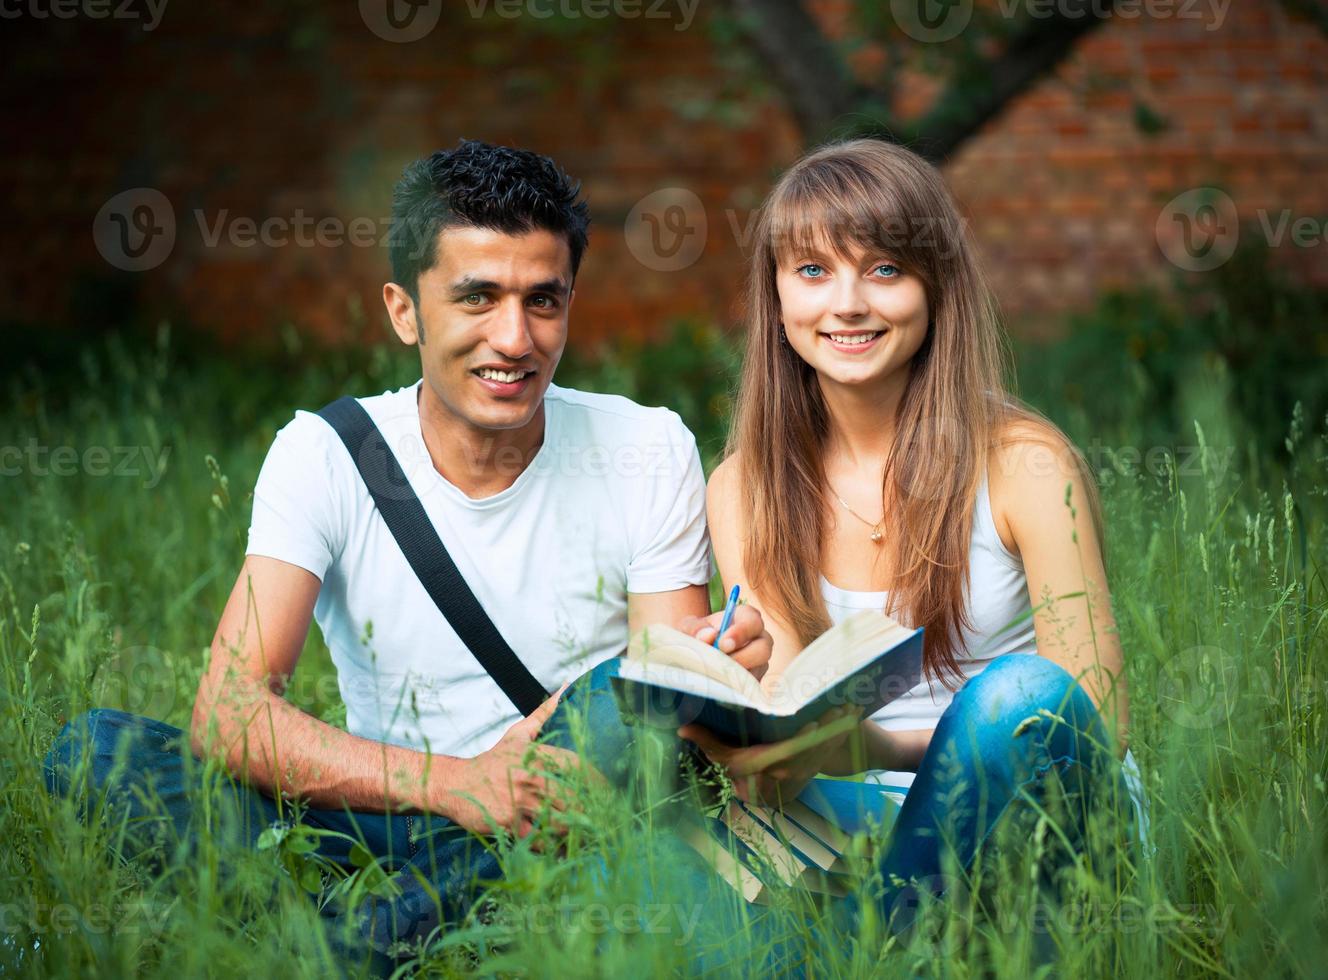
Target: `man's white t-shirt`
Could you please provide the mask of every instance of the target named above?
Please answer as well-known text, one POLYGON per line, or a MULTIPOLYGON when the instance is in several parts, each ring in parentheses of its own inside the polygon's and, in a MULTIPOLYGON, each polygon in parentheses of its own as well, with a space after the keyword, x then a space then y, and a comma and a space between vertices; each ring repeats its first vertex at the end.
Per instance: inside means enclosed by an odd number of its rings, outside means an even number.
MULTIPOLYGON (((704 477, 694 438, 674 411, 642 407, 621 396, 586 393, 551 385, 545 397, 546 430, 542 447, 509 488, 483 499, 470 499, 434 469, 421 434, 416 385, 359 400, 383 434, 463 577, 510 646, 539 682, 550 691, 626 649, 627 594, 669 591, 708 582, 711 570, 704 507, 704 477)), ((342 441, 321 416, 301 411, 276 436, 256 483, 247 554, 277 558, 308 570, 322 581, 314 613, 337 670, 349 731, 358 736, 451 756, 472 757, 491 747, 521 716, 457 636, 423 588, 378 513, 342 441)))

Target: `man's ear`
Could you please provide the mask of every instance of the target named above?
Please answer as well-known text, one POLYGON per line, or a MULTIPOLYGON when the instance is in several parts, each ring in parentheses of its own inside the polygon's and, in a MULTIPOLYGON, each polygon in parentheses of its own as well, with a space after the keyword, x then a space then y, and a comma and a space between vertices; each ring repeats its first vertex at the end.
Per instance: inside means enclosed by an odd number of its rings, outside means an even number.
POLYGON ((407 291, 396 283, 389 282, 383 286, 383 300, 394 330, 401 341, 408 345, 423 344, 423 337, 419 327, 416 306, 407 291))

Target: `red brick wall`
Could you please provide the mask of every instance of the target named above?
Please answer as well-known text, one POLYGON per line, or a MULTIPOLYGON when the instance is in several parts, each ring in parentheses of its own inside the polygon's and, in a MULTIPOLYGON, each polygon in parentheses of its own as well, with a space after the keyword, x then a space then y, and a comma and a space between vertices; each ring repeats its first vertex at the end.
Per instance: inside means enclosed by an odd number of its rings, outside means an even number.
MULTIPOLYGON (((1299 279, 1328 286, 1328 244, 1321 235, 1328 216, 1328 40, 1308 22, 1292 20, 1274 0, 1233 0, 1217 30, 1201 19, 1117 18, 1089 36, 1052 76, 1034 87, 959 151, 946 172, 970 215, 1012 327, 1030 330, 1050 313, 1089 306, 1100 289, 1152 283, 1165 289, 1177 271, 1168 254, 1189 267, 1175 221, 1161 221, 1166 231, 1159 246, 1159 218, 1170 200, 1191 189, 1212 185, 1226 190, 1244 228, 1228 221, 1211 262, 1230 252, 1236 235, 1263 234, 1260 209, 1275 233, 1284 210, 1319 227, 1318 244, 1294 244, 1289 226, 1274 254, 1277 262, 1299 279), (1140 100, 1168 121, 1166 130, 1146 136, 1133 123, 1134 105, 1140 100)), ((1223 264, 1207 274, 1242 274, 1235 266, 1223 264)))
MULTIPOLYGON (((0 165, 9 214, 0 227, 0 318, 34 324, 78 315, 91 327, 131 309, 238 338, 267 333, 286 321, 326 338, 344 338, 357 315, 382 330, 379 291, 388 271, 385 246, 347 243, 351 231, 379 242, 394 180, 407 161, 464 136, 522 145, 550 153, 585 184, 595 224, 573 314, 577 342, 650 333, 682 315, 731 320, 742 275, 740 232, 774 174, 798 155, 798 135, 777 98, 731 68, 732 48, 713 41, 703 0, 695 23, 680 31, 676 5, 672 20, 609 20, 553 32, 528 19, 471 18, 466 3, 445 3, 440 21, 422 41, 388 44, 369 29, 353 3, 218 7, 174 0, 153 31, 115 20, 7 20, 0 44, 9 81, 0 97, 12 142, 0 165), (174 211, 175 242, 151 269, 128 273, 107 214, 97 215, 115 194, 138 186, 157 189, 174 211), (629 241, 623 227, 637 201, 667 186, 691 191, 700 205, 677 198, 690 231, 678 256, 659 258, 640 220, 629 241), (299 218, 334 221, 321 246, 300 246, 292 224, 299 218), (286 221, 278 239, 251 245, 243 222, 286 221), (706 216, 704 246, 694 260, 685 248, 701 241, 698 214, 706 216), (219 223, 224 233, 214 246, 205 238, 219 223)), ((1178 193, 1211 182, 1227 188, 1241 217, 1252 220, 1260 207, 1320 219, 1328 214, 1328 43, 1310 24, 1292 22, 1272 0, 1240 0, 1217 31, 1180 18, 1117 19, 1090 37, 1067 62, 963 147, 946 169, 980 239, 1004 307, 1017 331, 1089 303, 1102 286, 1168 281, 1170 271, 1153 230, 1163 206, 1178 193), (1166 132, 1147 138, 1131 122, 1137 98, 1171 121, 1166 132)), ((1298 276, 1328 283, 1328 249, 1285 244, 1278 253, 1298 276)), ((926 81, 904 86, 910 106, 926 102, 926 81)), ((823 3, 827 24, 836 27, 836 3, 823 3)))

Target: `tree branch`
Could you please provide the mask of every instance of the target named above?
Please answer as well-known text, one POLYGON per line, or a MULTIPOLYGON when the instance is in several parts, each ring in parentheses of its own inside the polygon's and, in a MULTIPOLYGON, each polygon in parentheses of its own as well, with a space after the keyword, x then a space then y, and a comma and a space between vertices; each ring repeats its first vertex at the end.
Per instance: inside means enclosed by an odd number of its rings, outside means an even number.
POLYGON ((1063 0, 1051 6, 1053 16, 1031 19, 1027 28, 1013 38, 999 55, 971 66, 945 90, 921 119, 905 126, 913 149, 934 161, 940 161, 952 153, 966 140, 974 135, 1006 105, 1064 60, 1079 41, 1108 18, 1115 0, 1063 0))
POLYGON ((769 72, 794 116, 805 142, 811 142, 829 130, 837 118, 854 110, 865 95, 854 82, 846 64, 815 20, 798 0, 729 0, 729 4, 769 72))
MULTIPOLYGON (((781 91, 807 144, 823 138, 847 117, 858 117, 840 129, 848 135, 874 135, 905 143, 934 162, 944 159, 991 120, 1003 107, 1061 62, 1079 41, 1109 17, 1115 0, 1063 0, 1025 18, 1026 24, 994 57, 960 56, 944 90, 920 119, 911 122, 894 120, 889 108, 890 77, 875 89, 856 84, 845 61, 799 0, 728 0, 752 44, 781 91)), ((969 53, 977 48, 968 38, 962 46, 969 53)), ((892 61, 885 71, 895 71, 899 62, 892 61)))

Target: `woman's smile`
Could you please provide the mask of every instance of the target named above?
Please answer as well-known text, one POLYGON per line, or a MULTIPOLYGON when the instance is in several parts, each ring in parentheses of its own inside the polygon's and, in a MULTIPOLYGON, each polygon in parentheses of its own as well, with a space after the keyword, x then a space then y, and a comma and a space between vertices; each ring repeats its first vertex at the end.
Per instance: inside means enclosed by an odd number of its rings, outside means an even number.
POLYGON ((874 348, 876 342, 885 335, 886 330, 855 330, 839 330, 829 333, 823 332, 819 334, 820 338, 831 347, 837 351, 852 355, 861 355, 874 348))

